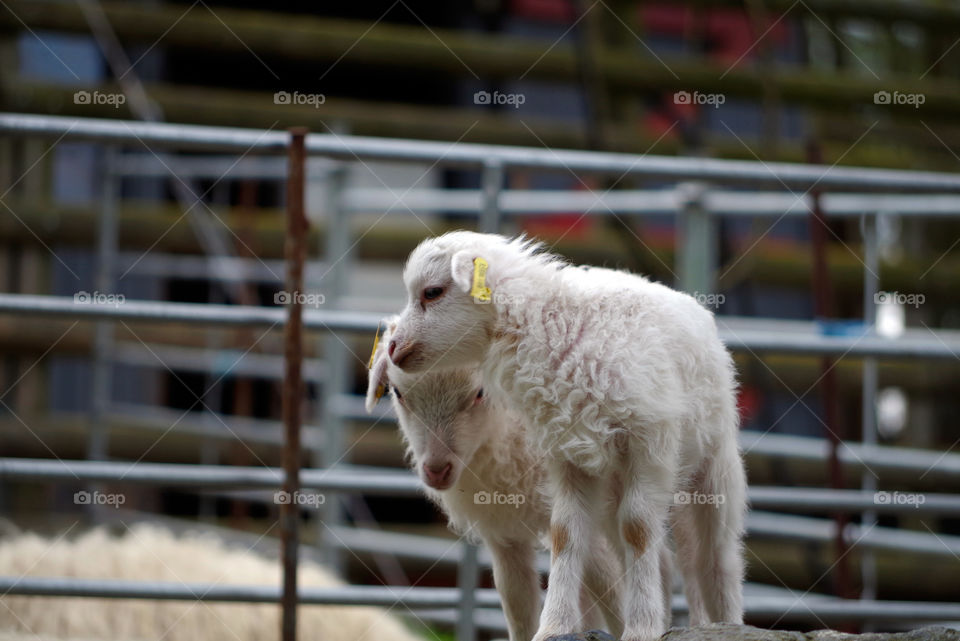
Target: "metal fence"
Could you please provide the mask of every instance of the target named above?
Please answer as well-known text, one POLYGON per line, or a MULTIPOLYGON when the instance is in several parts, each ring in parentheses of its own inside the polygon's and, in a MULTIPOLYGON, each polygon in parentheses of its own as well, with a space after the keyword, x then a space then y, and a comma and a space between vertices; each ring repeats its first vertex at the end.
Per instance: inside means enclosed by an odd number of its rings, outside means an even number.
MULTIPOLYGON (((481 231, 500 231, 503 216, 581 209, 589 213, 664 213, 676 215, 682 234, 675 268, 686 291, 711 291, 716 253, 714 227, 717 216, 806 216, 812 207, 809 191, 856 192, 824 194, 820 205, 831 216, 862 216, 865 253, 864 298, 868 310, 877 291, 877 233, 873 218, 882 212, 931 217, 960 215, 960 176, 949 174, 585 152, 313 134, 305 137, 306 154, 329 159, 325 278, 326 309, 304 311, 304 329, 326 332, 322 445, 306 445, 316 468, 300 471, 302 486, 330 491, 416 495, 420 487, 412 475, 377 469, 355 469, 337 465, 343 450, 344 423, 358 415, 356 399, 347 390, 348 355, 338 333, 374 332, 380 315, 342 309, 346 274, 352 263, 350 215, 369 208, 477 213, 481 231), (429 163, 433 166, 479 168, 483 180, 480 190, 418 190, 399 196, 386 190, 347 190, 343 165, 371 160, 429 163), (671 188, 606 192, 538 192, 503 189, 506 174, 517 169, 644 178, 681 183, 671 188), (722 191, 720 184, 752 191, 722 191)), ((287 321, 287 310, 243 305, 183 304, 127 300, 123 306, 77 305, 68 297, 0 294, 0 313, 93 320, 99 322, 94 345, 94 392, 88 462, 0 458, 0 479, 82 482, 115 482, 217 488, 279 488, 285 477, 279 470, 198 465, 130 464, 103 461, 107 444, 102 425, 110 401, 110 322, 171 322, 213 326, 280 327, 287 321)), ((863 357, 863 444, 848 444, 839 454, 847 463, 880 469, 926 471, 949 481, 960 480, 960 456, 876 446, 873 406, 877 389, 876 358, 953 359, 960 353, 960 331, 909 331, 896 340, 875 335, 869 316, 861 336, 825 336, 814 323, 722 317, 721 336, 732 350, 863 357)), ((119 178, 124 175, 153 175, 166 165, 161 156, 121 157, 118 148, 127 144, 165 150, 198 150, 228 154, 284 154, 291 138, 285 133, 184 125, 0 114, 0 131, 12 136, 100 142, 110 150, 97 247, 99 291, 112 291, 118 258, 117 233, 119 178)), ((751 487, 750 498, 754 509, 862 512, 864 521, 841 534, 866 549, 907 549, 926 554, 960 554, 960 537, 935 536, 876 527, 876 513, 919 509, 930 514, 960 514, 960 496, 927 494, 921 506, 878 505, 866 474, 863 491, 751 487)), ((457 608, 457 638, 464 641, 475 637, 475 611, 498 606, 495 592, 476 589, 481 562, 476 546, 463 544, 456 589, 355 586, 300 590, 301 603, 402 604, 411 608, 457 608)), ((826 598, 758 597, 746 600, 748 617, 783 616, 791 620, 931 621, 960 620, 960 606, 952 604, 833 600, 826 598)), ((32 594, 279 602, 278 588, 179 586, 123 582, 0 578, 0 589, 10 594, 32 594)), ((750 533, 815 541, 832 541, 831 521, 755 512, 749 525, 750 533)), ((779 435, 744 436, 750 448, 788 459, 823 460, 827 443, 779 435)), ((284 178, 286 169, 268 158, 245 158, 238 171, 284 178)), ((213 280, 240 281, 230 257, 214 256, 203 261, 213 280)), ((332 500, 321 516, 327 527, 339 528, 339 512, 332 500)), ((183 169, 198 174, 213 171, 208 161, 193 159, 183 169)), ((329 563, 337 565, 337 545, 326 536, 329 563)), ((674 609, 686 611, 681 598, 674 609)))

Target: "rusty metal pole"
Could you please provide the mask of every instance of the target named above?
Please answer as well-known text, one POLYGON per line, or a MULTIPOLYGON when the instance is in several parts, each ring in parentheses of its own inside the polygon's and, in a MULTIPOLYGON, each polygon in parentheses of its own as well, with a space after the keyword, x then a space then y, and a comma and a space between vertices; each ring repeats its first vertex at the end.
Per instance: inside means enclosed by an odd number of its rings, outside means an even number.
MULTIPOLYGON (((822 211, 820 190, 814 189, 810 192, 812 204, 809 220, 813 260, 813 287, 815 315, 825 321, 833 316, 833 291, 828 269, 826 252, 827 240, 826 232, 828 223, 822 211)), ((838 415, 837 388, 834 372, 835 360, 825 356, 821 361, 821 379, 819 384, 824 411, 825 435, 829 442, 828 473, 831 489, 843 489, 845 484, 839 457, 839 449, 846 434, 838 415)), ((835 550, 836 556, 834 589, 837 596, 854 599, 848 554, 848 543, 844 534, 849 518, 845 512, 837 512, 833 515, 835 523, 835 550)), ((810 142, 807 150, 809 163, 823 164, 819 147, 815 142, 810 142)))
POLYGON ((281 641, 296 641, 297 617, 297 571, 299 510, 297 496, 299 489, 301 407, 303 397, 302 362, 302 349, 303 333, 302 310, 303 271, 306 254, 307 224, 304 208, 305 172, 305 145, 306 129, 298 127, 289 129, 288 173, 286 201, 287 213, 287 226, 285 242, 286 280, 288 313, 284 333, 285 376, 283 385, 282 408, 285 431, 283 465, 285 474, 280 512, 283 575, 281 641))

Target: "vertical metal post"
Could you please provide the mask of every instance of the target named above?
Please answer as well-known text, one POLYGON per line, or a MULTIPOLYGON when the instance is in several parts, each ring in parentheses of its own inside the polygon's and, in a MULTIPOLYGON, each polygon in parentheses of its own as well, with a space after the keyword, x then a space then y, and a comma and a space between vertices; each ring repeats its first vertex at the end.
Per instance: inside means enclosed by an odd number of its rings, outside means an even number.
MULTIPOLYGON (((875 296, 879 289, 879 263, 877 225, 876 215, 866 214, 862 220, 862 228, 865 266, 863 292, 864 323, 867 331, 872 334, 876 333, 877 310, 875 296)), ((862 367, 862 443, 866 446, 876 445, 877 440, 876 401, 878 382, 878 365, 875 357, 864 357, 862 367)), ((872 550, 864 549, 860 555, 861 563, 862 584, 861 599, 872 600, 876 598, 877 587, 876 558, 872 550)), ((861 486, 864 491, 875 492, 877 488, 876 478, 866 469, 861 476, 861 486)), ((877 515, 875 511, 866 511, 861 515, 862 526, 865 532, 877 524, 877 515)))
POLYGON ((706 185, 702 183, 683 183, 677 187, 683 198, 677 229, 680 242, 676 252, 676 267, 679 280, 679 288, 687 292, 705 295, 712 293, 714 288, 713 278, 716 261, 716 246, 714 229, 714 223, 705 204, 706 185))
MULTIPOLYGON (((457 641, 473 641, 476 637, 475 617, 476 607, 476 597, 475 592, 479 579, 478 547, 465 540, 462 544, 461 553, 458 564, 457 582, 460 593, 460 600, 455 631, 457 641)), ((498 233, 501 221, 500 198, 503 187, 505 168, 499 160, 486 160, 482 170, 482 191, 483 199, 480 212, 479 227, 481 232, 490 233, 498 233)))
POLYGON ((301 411, 303 396, 302 365, 302 348, 303 334, 302 311, 303 270, 306 255, 307 225, 304 209, 305 128, 291 128, 288 156, 287 203, 287 226, 285 242, 286 284, 289 294, 287 321, 284 330, 284 350, 285 372, 282 401, 285 436, 283 453, 284 481, 280 509, 283 575, 281 641, 296 641, 297 613, 297 575, 299 508, 297 497, 299 486, 301 411))
MULTIPOLYGON (((106 460, 109 448, 109 436, 105 422, 111 399, 111 383, 112 365, 109 355, 112 351, 114 322, 105 320, 96 322, 94 338, 91 383, 91 406, 88 418, 87 460, 106 460)), ((116 171, 117 148, 109 144, 105 149, 101 204, 98 221, 95 290, 102 295, 115 294, 115 272, 118 238, 117 210, 119 197, 120 179, 116 171)))
POLYGON ((474 616, 476 608, 476 602, 475 591, 479 577, 478 547, 464 540, 462 544, 462 553, 459 560, 458 573, 457 577, 460 594, 460 602, 456 627, 456 641, 474 641, 476 634, 474 616))
MULTIPOLYGON (((339 163, 329 168, 327 191, 328 196, 326 218, 327 229, 324 254, 325 259, 324 274, 321 278, 320 284, 326 305, 336 309, 340 307, 342 298, 347 291, 347 269, 350 263, 349 247, 350 243, 349 219, 343 203, 343 195, 347 174, 347 166, 339 163)), ((337 466, 343 456, 345 424, 341 410, 341 400, 347 389, 352 356, 340 337, 330 334, 324 340, 324 356, 326 376, 323 386, 323 415, 324 437, 318 463, 321 468, 327 469, 337 466)), ((320 520, 317 525, 317 543, 322 545, 325 565, 338 575, 342 570, 342 559, 335 541, 326 528, 338 525, 343 520, 339 494, 328 495, 320 510, 320 520)))
MULTIPOLYGON (((833 318, 833 289, 827 259, 827 222, 823 209, 820 189, 813 189, 810 193, 812 200, 812 208, 808 219, 811 239, 814 307, 816 318, 825 319, 833 318)), ((839 411, 835 370, 835 360, 827 355, 821 359, 821 375, 819 385, 824 411, 824 431, 830 446, 827 464, 831 489, 843 489, 845 484, 839 456, 839 449, 847 433, 839 418, 839 411)), ((848 554, 849 546, 846 536, 846 527, 849 521, 849 514, 839 510, 833 514, 835 526, 834 541, 836 561, 833 566, 835 593, 842 598, 853 597, 848 554)), ((812 141, 808 147, 808 162, 820 164, 822 160, 819 145, 812 141)))
POLYGON ((483 164, 482 175, 482 202, 479 223, 480 231, 486 233, 495 233, 499 231, 501 219, 500 200, 505 172, 502 162, 497 159, 489 159, 483 164))

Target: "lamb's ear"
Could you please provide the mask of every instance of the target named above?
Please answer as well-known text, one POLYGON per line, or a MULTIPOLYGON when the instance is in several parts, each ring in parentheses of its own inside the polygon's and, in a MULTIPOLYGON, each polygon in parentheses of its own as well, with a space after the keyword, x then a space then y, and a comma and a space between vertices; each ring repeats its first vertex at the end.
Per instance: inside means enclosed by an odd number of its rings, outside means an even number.
POLYGON ((491 298, 491 285, 487 271, 489 263, 485 257, 479 255, 477 251, 464 250, 454 254, 451 260, 451 272, 454 283, 463 291, 469 294, 479 302, 489 302, 491 298))
POLYGON ((464 292, 469 293, 472 287, 472 282, 474 266, 474 259, 476 256, 476 252, 466 251, 459 251, 452 256, 451 263, 451 270, 452 278, 457 287, 464 292))
POLYGON ((387 327, 380 336, 380 327, 378 327, 378 333, 375 339, 368 370, 368 387, 365 402, 366 412, 371 413, 379 400, 383 395, 389 382, 387 373, 389 364, 388 347, 396 323, 395 319, 387 319, 385 323, 381 323, 381 327, 387 327))

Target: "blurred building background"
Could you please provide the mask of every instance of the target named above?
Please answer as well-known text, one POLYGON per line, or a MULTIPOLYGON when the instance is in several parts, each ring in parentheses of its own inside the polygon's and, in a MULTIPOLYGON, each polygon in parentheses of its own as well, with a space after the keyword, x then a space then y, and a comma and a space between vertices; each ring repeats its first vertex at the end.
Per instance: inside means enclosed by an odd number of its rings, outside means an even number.
MULTIPOLYGON (((429 2, 212 2, 3 0, 0 11, 0 111, 284 130, 293 125, 344 135, 508 144, 544 150, 560 148, 956 172, 960 164, 960 3, 865 0, 694 0, 651 2, 541 0, 429 2)), ((6 136, 0 139, 0 291, 72 296, 97 290, 95 246, 105 187, 116 190, 119 241, 113 294, 144 300, 272 305, 282 286, 285 162, 267 156, 158 151, 144 142, 111 157, 99 144, 6 136), (224 273, 211 273, 210 255, 226 260, 224 273)), ((121 460, 279 465, 281 333, 113 324, 104 338, 112 374, 108 408, 92 407, 94 324, 0 316, 0 451, 3 455, 79 459, 89 455, 89 413, 101 410, 109 438, 106 456, 121 460)), ((425 236, 476 223, 475 216, 445 202, 481 187, 481 172, 413 163, 357 162, 339 164, 313 159, 309 187, 312 259, 323 257, 331 192, 344 189, 352 201, 353 256, 338 308, 388 313, 404 302, 398 269, 408 252, 425 236)), ((824 244, 827 272, 818 286, 808 218, 718 217, 714 286, 702 294, 720 315, 813 321, 826 333, 863 332, 863 248, 860 217, 829 218, 824 244), (829 318, 818 318, 815 291, 824 295, 829 318)), ((891 212, 877 218, 880 289, 904 295, 877 303, 878 323, 887 336, 913 329, 960 330, 960 212, 918 220, 891 212)), ((677 226, 674 214, 609 214, 572 209, 543 216, 513 214, 501 231, 537 235, 575 262, 626 268, 675 286, 677 226)), ((878 363, 878 433, 881 444, 925 449, 951 456, 960 436, 959 362, 892 359, 878 363)), ((745 430, 824 438, 823 364, 817 356, 737 353, 745 430)), ((829 544, 758 537, 749 540, 751 582, 831 594, 835 554, 829 544)), ((276 510, 265 494, 139 490, 130 509, 258 531, 276 510)), ((880 551, 876 592, 883 599, 954 601, 960 573, 958 558, 880 551)), ((346 522, 441 537, 445 528, 425 501, 343 496, 346 522)), ((71 492, 41 484, 2 487, 2 506, 28 524, 53 530, 69 517, 71 492)), ((356 413, 344 434, 349 464, 402 466, 402 447, 392 423, 373 423, 356 413)), ((505 190, 655 190, 673 187, 670 180, 610 179, 527 170, 507 172, 505 190)), ((831 483, 826 461, 789 461, 757 452, 747 456, 751 485, 827 486, 831 483)), ((831 365, 838 431, 845 440, 861 440, 863 360, 846 358, 831 365)), ((309 462, 321 461, 322 390, 326 382, 324 338, 311 335, 307 363, 311 425, 306 438, 309 462)), ((958 537, 960 519, 884 515, 879 524, 958 537)), ((913 474, 883 480, 890 490, 957 493, 960 486, 913 474)), ((363 394, 370 337, 351 341, 349 394, 363 394)), ((394 566, 390 562, 345 568, 355 582, 371 582, 394 566)), ((329 264, 316 261, 308 278, 322 295, 329 264)), ((426 584, 449 584, 453 569, 433 567, 426 584)), ((413 577, 430 565, 405 559, 399 571, 413 577)), ((860 470, 845 466, 846 486, 860 487, 860 470)), ((859 554, 852 555, 852 575, 859 591, 859 554)))

